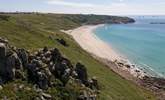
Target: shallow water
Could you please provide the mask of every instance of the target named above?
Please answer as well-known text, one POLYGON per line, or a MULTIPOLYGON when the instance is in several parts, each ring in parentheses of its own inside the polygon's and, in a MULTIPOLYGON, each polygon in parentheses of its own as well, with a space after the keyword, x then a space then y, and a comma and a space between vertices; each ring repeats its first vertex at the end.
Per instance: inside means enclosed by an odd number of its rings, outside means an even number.
POLYGON ((150 17, 138 18, 136 16, 136 23, 132 24, 122 24, 106 25, 102 27, 97 28, 95 31, 95 33, 99 38, 108 43, 118 52, 125 56, 127 58, 133 63, 145 71, 149 72, 150 74, 165 77, 165 24, 150 24, 150 22, 165 22, 165 17, 158 18, 153 17, 155 18, 150 17))

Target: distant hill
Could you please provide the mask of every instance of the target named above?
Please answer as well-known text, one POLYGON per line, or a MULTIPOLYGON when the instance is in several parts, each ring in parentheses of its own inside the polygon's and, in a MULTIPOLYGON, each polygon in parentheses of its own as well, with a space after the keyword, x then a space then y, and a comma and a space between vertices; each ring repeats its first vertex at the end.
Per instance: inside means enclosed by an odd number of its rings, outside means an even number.
MULTIPOLYGON (((132 23, 136 21, 135 20, 131 18, 127 17, 112 16, 104 15, 96 15, 90 14, 86 15, 80 14, 47 14, 48 15, 55 15, 60 16, 72 21, 77 23, 88 24, 107 24, 105 23, 110 24, 114 23, 118 24, 121 23, 126 23, 124 24, 128 23, 132 23)), ((6 16, 9 14, 9 15, 12 14, 22 14, 26 15, 29 14, 27 15, 31 14, 42 15, 46 15, 46 14, 40 13, 3 13, 1 12, 0 14, 4 14, 0 16, 0 18, 5 20, 10 16, 6 16), (3 15, 6 14, 7 14, 7 15, 3 15)))

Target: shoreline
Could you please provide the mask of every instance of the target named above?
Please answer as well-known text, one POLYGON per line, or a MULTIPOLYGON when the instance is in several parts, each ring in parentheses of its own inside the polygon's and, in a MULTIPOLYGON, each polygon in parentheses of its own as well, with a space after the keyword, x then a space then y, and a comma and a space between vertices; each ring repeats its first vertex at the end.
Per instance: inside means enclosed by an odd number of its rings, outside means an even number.
POLYGON ((92 54, 101 58, 107 59, 113 61, 117 59, 119 59, 119 57, 117 53, 112 50, 112 47, 108 46, 106 43, 101 40, 95 35, 93 31, 97 28, 105 25, 103 24, 99 24, 101 25, 85 25, 72 30, 64 31, 66 33, 72 36, 76 41, 83 49, 91 54, 92 54), (104 52, 99 52, 102 51, 104 52))
POLYGON ((80 47, 86 51, 91 54, 91 56, 97 60, 99 62, 100 62, 117 74, 123 78, 127 80, 129 80, 133 82, 140 87, 150 91, 155 95, 158 100, 164 100, 161 98, 165 98, 165 92, 164 88, 165 80, 164 78, 161 78, 155 77, 151 75, 139 68, 135 65, 133 64, 121 54, 114 51, 112 47, 108 44, 103 41, 97 37, 93 31, 97 28, 102 26, 105 24, 101 24, 99 25, 87 25, 79 27, 75 29, 66 31, 62 30, 61 31, 73 37, 73 38, 80 46, 80 47))
POLYGON ((147 75, 147 74, 133 64, 127 59, 120 54, 115 51, 111 46, 103 41, 97 37, 93 31, 97 28, 100 27, 104 26, 106 24, 101 24, 97 25, 85 25, 72 30, 64 31, 62 29, 62 32, 64 32, 72 36, 73 38, 80 46, 82 48, 93 56, 93 57, 102 62, 112 69, 112 70, 120 75, 125 78, 129 80, 132 80, 137 81, 138 79, 142 79, 143 77, 147 75))

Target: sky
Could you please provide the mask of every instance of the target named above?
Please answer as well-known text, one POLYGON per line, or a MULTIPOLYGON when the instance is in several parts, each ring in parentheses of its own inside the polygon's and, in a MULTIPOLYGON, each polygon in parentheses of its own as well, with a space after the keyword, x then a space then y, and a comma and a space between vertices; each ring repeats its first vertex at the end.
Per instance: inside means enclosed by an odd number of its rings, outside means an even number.
POLYGON ((0 0, 0 11, 3 12, 13 12, 17 11, 24 12, 32 12, 59 13, 86 14, 93 14, 120 15, 165 15, 165 0, 0 0))

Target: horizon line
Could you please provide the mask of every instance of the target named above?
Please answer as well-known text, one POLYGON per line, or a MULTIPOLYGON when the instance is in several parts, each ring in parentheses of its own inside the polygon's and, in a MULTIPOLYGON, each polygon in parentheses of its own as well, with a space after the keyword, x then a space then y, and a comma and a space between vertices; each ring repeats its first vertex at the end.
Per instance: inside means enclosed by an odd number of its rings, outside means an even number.
POLYGON ((35 13, 48 14, 75 14, 88 15, 103 15, 116 16, 165 16, 165 14, 104 14, 90 13, 72 13, 58 12, 52 12, 38 11, 0 11, 0 14, 5 13, 3 14, 7 13, 5 14, 10 13, 35 13))

